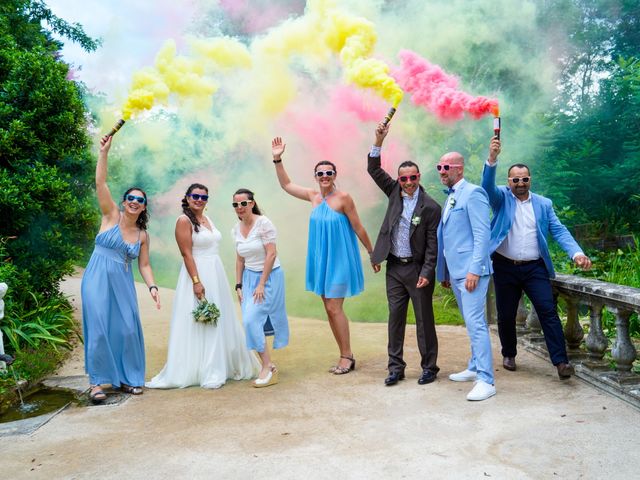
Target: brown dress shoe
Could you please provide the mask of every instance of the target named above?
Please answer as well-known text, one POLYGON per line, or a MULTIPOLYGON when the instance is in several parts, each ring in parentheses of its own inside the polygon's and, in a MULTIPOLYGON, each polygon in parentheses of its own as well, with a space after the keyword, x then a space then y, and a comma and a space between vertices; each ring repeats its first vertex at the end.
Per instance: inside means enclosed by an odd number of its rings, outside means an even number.
POLYGON ((560 363, 556 366, 558 374, 558 375, 561 380, 565 380, 569 378, 576 373, 573 366, 569 363, 560 363))
POLYGON ((503 368, 510 371, 514 371, 516 370, 516 366, 515 357, 503 357, 503 368))

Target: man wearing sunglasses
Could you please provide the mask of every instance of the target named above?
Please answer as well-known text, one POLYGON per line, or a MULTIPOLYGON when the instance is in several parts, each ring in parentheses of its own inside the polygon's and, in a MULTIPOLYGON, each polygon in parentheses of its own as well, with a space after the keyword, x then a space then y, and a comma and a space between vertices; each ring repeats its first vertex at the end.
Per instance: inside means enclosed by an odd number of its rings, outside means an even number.
POLYGON ((555 274, 546 239, 549 234, 574 261, 580 268, 589 269, 591 264, 567 229, 559 220, 554 212, 551 200, 530 192, 531 176, 528 166, 516 163, 508 169, 508 186, 497 187, 495 183, 498 156, 501 148, 500 142, 495 136, 491 141, 488 159, 484 168, 482 185, 489 197, 493 212, 490 250, 493 260, 499 335, 502 347, 503 367, 510 371, 516 371, 516 328, 515 321, 518 305, 523 291, 531 301, 539 317, 551 361, 556 368, 560 379, 568 379, 575 371, 568 359, 562 327, 553 296, 550 278, 554 278, 555 274))
POLYGON ((417 381, 421 386, 435 381, 438 372, 437 361, 438 348, 432 303, 432 297, 434 289, 437 252, 436 230, 440 219, 440 206, 424 190, 420 184, 420 173, 417 165, 409 160, 398 167, 398 180, 394 179, 381 168, 380 153, 383 141, 388 132, 388 125, 379 124, 375 133, 375 142, 368 157, 368 172, 378 186, 388 197, 388 207, 371 258, 376 273, 380 270, 380 264, 386 260, 386 287, 389 311, 388 330, 388 375, 384 385, 391 386, 404 379, 406 364, 403 359, 403 351, 408 303, 411 298, 416 319, 417 341, 421 357, 422 374, 417 381))
POLYGON ((452 289, 466 326, 471 345, 471 355, 466 369, 461 372, 450 374, 448 379, 458 382, 475 382, 473 387, 466 397, 470 401, 483 401, 496 394, 490 336, 485 316, 486 295, 492 270, 489 254, 490 228, 490 207, 486 192, 479 186, 466 181, 464 177, 464 158, 459 152, 449 152, 442 156, 436 167, 442 184, 446 186, 445 193, 448 195, 443 208, 442 219, 438 228, 438 261, 436 274, 443 287, 452 289))

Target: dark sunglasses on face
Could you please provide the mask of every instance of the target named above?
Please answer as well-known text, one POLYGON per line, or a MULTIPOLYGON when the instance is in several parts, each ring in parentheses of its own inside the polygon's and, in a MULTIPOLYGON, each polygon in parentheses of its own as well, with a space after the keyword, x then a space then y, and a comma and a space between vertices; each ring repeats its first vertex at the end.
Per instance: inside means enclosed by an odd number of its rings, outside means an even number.
POLYGON ((232 206, 233 208, 237 208, 241 206, 244 207, 248 206, 248 205, 253 202, 250 200, 242 200, 244 201, 236 202, 232 202, 232 206))
POLYGON ((187 195, 190 196, 193 200, 197 200, 208 201, 209 196, 208 195, 200 194, 192 194, 194 193, 187 195))
POLYGON ((517 178, 519 177, 514 177, 509 179, 515 184, 518 184, 521 180, 523 183, 524 184, 529 183, 530 179, 530 177, 525 177, 517 178))
POLYGON ((331 170, 326 170, 328 171, 319 171, 315 172, 315 175, 319 178, 320 178, 326 175, 328 177, 333 177, 331 176, 335 175, 335 171, 331 170))
POLYGON ((436 168, 438 172, 442 171, 444 169, 445 171, 449 171, 451 167, 452 168, 455 168, 461 166, 459 165, 451 165, 446 164, 442 165, 436 165, 436 168))
POLYGON ((126 200, 129 202, 131 202, 135 201, 140 204, 146 204, 146 200, 144 197, 140 196, 132 195, 130 194, 126 196, 126 200))
POLYGON ((404 183, 410 180, 411 182, 415 181, 420 178, 420 174, 412 174, 414 175, 403 176, 399 176, 398 179, 400 182, 404 183))

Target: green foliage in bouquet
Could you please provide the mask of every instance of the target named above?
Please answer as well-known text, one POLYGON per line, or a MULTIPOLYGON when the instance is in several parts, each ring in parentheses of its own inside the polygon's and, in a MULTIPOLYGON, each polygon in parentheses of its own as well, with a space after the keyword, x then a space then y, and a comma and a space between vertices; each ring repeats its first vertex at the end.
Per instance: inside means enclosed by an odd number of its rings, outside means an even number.
POLYGON ((205 323, 212 323, 215 327, 220 316, 220 312, 215 303, 207 301, 206 298, 198 303, 197 307, 192 312, 193 317, 196 322, 205 323))

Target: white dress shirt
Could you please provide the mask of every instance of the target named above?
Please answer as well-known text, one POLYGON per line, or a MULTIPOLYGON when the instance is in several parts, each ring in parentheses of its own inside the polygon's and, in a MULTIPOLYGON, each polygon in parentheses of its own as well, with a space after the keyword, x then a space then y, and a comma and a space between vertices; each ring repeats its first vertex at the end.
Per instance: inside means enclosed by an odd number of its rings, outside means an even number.
POLYGON ((537 236, 537 226, 530 193, 526 200, 522 201, 509 192, 515 199, 515 212, 512 225, 505 239, 496 250, 497 253, 512 260, 523 261, 530 261, 540 259, 540 253, 537 236))

